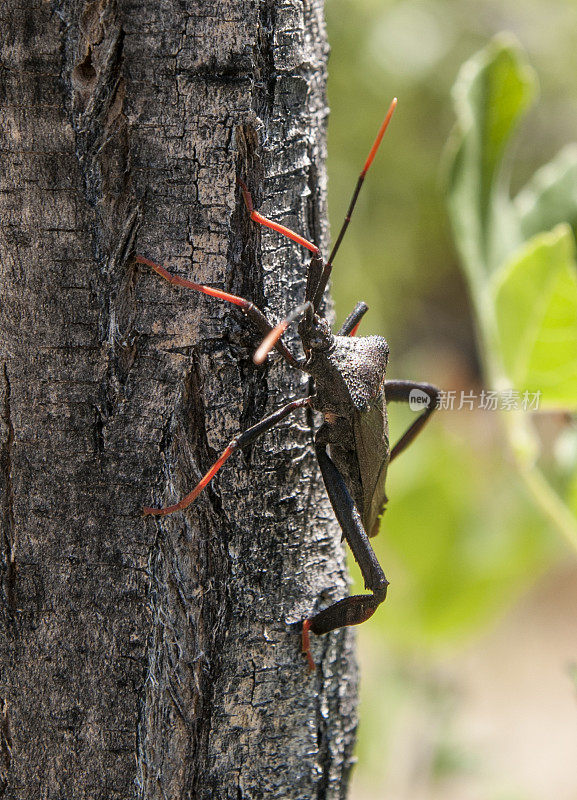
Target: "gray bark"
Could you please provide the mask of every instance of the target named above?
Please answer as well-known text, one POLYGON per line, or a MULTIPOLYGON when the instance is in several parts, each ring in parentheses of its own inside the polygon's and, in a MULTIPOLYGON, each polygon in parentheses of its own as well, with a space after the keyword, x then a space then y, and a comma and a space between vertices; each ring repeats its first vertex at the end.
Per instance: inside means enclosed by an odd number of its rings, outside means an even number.
POLYGON ((314 640, 317 674, 308 676, 292 624, 347 592, 342 550, 312 451, 311 422, 302 411, 228 464, 190 510, 164 519, 141 518, 141 505, 173 502, 189 490, 234 435, 289 399, 308 392, 305 379, 277 359, 260 369, 250 359, 259 337, 235 307, 171 286, 132 260, 134 251, 162 262, 179 273, 250 298, 275 318, 302 299, 308 254, 248 221, 236 184, 237 172, 250 178, 260 210, 323 244, 326 240, 324 181, 326 45, 321 0, 104 0, 25 3, 9 0, 2 5, 2 139, 0 355, 3 381, 0 438, 2 641, 0 652, 0 796, 11 799, 44 798, 344 798, 355 726, 355 675, 349 630, 314 640))

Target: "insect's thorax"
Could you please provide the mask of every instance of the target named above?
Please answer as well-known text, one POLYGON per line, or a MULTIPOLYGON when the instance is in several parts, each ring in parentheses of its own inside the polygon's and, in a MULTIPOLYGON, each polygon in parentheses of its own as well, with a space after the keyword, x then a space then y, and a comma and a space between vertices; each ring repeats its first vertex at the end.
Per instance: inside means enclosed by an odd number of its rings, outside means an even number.
POLYGON ((317 396, 313 406, 324 413, 350 418, 355 411, 361 412, 369 410, 373 401, 382 393, 388 360, 389 350, 386 340, 379 336, 360 337, 356 338, 350 337, 334 336, 332 346, 327 350, 313 350, 306 368, 314 379, 317 396))

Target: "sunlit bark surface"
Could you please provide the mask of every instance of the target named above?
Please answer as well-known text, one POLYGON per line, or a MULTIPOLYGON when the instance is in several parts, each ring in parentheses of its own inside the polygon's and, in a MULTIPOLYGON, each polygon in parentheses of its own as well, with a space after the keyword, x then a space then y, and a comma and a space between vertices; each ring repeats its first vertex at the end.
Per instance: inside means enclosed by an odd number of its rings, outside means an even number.
POLYGON ((308 675, 292 624, 346 593, 342 550, 311 448, 311 419, 302 411, 229 462, 189 511, 161 519, 141 517, 141 506, 172 503, 188 492, 235 434, 285 402, 309 391, 303 376, 277 359, 258 369, 250 358, 259 338, 236 308, 172 286, 133 260, 136 252, 163 263, 178 274, 246 296, 275 318, 302 300, 308 254, 271 231, 256 230, 244 210, 236 176, 247 178, 260 211, 326 244, 324 157, 326 45, 321 0, 228 0, 224 2, 149 0, 30 2, 7 0, 1 9, 2 192, 0 196, 0 267, 2 642, 0 653, 0 796, 17 800, 57 799, 341 798, 345 796, 355 724, 355 678, 349 630, 315 640, 316 674, 308 675))

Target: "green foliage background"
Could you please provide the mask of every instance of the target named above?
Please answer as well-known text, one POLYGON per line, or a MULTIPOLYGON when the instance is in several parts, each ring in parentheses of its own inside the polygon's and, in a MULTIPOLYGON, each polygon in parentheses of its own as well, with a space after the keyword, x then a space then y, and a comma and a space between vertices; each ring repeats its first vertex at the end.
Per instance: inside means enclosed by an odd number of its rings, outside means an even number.
MULTIPOLYGON (((574 420, 559 410, 577 408, 576 338, 577 277, 572 229, 556 226, 563 220, 574 226, 577 219, 577 158, 574 148, 561 149, 577 138, 577 6, 570 2, 478 2, 454 0, 327 0, 327 20, 332 53, 329 65, 329 205, 333 232, 338 229, 359 171, 392 95, 400 101, 378 156, 368 176, 334 272, 333 293, 341 321, 360 298, 371 306, 360 332, 385 334, 391 347, 390 376, 429 381, 446 390, 462 391, 479 394, 483 388, 543 389, 547 410, 534 429, 504 413, 476 410, 440 411, 416 443, 391 468, 388 485, 389 505, 375 548, 391 582, 390 598, 369 623, 358 630, 365 666, 361 708, 360 767, 378 783, 400 709, 420 693, 424 703, 440 703, 426 676, 439 658, 466 645, 503 613, 559 559, 574 557, 523 470, 537 465, 570 517, 577 513, 577 439, 574 420), (456 116, 450 93, 461 66, 502 30, 520 40, 540 81, 540 99, 529 109, 538 89, 534 73, 511 38, 495 43, 460 74, 460 129, 454 130, 456 116), (550 317, 538 310, 543 295, 555 297, 550 317), (512 150, 507 146, 517 118, 523 120, 512 150), (556 378, 568 364, 565 383, 556 378)), ((441 772, 465 768, 440 733, 437 766, 441 772)), ((391 409, 391 426, 398 434, 411 418, 411 412, 391 409)))

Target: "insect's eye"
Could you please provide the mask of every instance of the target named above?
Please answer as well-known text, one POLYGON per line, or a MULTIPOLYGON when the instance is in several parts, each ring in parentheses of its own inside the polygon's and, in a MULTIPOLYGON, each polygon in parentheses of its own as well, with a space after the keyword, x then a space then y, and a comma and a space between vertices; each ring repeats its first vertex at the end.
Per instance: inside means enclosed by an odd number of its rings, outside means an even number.
POLYGON ((315 317, 309 336, 309 343, 312 348, 317 349, 325 349, 330 346, 331 340, 330 326, 326 320, 315 316, 315 317))

